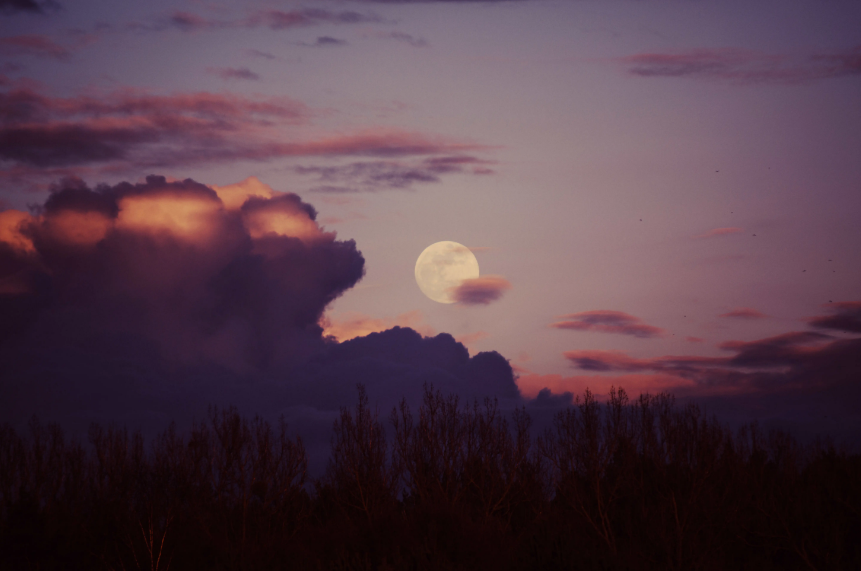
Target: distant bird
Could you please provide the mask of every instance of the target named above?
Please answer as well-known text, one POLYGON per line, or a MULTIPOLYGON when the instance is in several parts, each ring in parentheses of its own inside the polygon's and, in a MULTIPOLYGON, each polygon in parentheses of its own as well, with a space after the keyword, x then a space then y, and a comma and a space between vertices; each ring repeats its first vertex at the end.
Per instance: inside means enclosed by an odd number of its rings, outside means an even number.
POLYGON ((644 220, 640 219, 638 220, 642 222, 644 220))
POLYGON ((833 303, 832 300, 829 300, 829 303, 833 303))
POLYGON ((833 260, 830 259, 827 261, 831 262, 833 260))
POLYGON ((802 270, 803 273, 807 271, 806 270, 802 270))
POLYGON ((716 173, 720 171, 718 170, 715 171, 716 173))
POLYGON ((755 237, 756 235, 757 234, 753 234, 751 235, 755 237))

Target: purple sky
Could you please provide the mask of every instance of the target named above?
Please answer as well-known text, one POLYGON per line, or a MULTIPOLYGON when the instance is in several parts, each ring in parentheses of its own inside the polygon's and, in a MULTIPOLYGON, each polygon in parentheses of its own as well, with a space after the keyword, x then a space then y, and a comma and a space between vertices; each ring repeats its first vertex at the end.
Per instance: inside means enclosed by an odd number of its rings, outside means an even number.
POLYGON ((70 2, 6 1, 0 3, 0 317, 0 357, 13 398, 0 413, 14 421, 33 413, 65 419, 169 417, 184 403, 240 399, 250 411, 265 401, 271 411, 326 425, 339 406, 353 402, 355 381, 366 375, 370 396, 384 405, 430 380, 470 394, 529 400, 546 386, 555 396, 622 385, 632 394, 668 389, 729 416, 846 436, 861 429, 861 223, 861 9, 856 1, 413 1, 70 2), (423 296, 412 277, 416 258, 430 243, 453 240, 474 250, 483 276, 457 304, 439 304, 423 296), (322 334, 344 340, 406 326, 426 336, 448 333, 468 348, 468 357, 448 337, 432 345, 391 332, 348 344, 323 343, 322 334), (345 360, 374 362, 352 377, 345 360), (478 354, 504 356, 514 374, 478 354), (193 379, 227 379, 205 387, 193 379))

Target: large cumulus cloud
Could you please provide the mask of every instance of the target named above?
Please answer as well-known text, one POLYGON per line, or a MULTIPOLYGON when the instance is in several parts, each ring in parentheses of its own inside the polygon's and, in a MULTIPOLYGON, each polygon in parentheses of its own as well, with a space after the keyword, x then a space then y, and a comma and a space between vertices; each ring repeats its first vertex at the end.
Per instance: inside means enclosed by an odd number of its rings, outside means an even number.
POLYGON ((330 303, 364 276, 364 259, 353 241, 342 241, 317 223, 315 209, 295 194, 276 191, 254 178, 225 187, 211 187, 192 180, 174 181, 151 175, 144 183, 91 187, 76 178, 57 183, 48 199, 30 213, 11 210, 0 212, 0 366, 1 418, 20 425, 32 414, 60 422, 81 433, 91 421, 117 422, 159 431, 171 420, 186 421, 204 414, 208 405, 237 405, 245 414, 285 415, 298 427, 312 431, 322 443, 338 408, 353 403, 356 383, 365 383, 369 394, 385 409, 404 396, 417 403, 424 383, 468 397, 497 396, 515 403, 520 398, 510 365, 496 352, 470 356, 464 346, 445 333, 427 339, 409 328, 396 328, 339 344, 322 332, 323 312, 330 303))

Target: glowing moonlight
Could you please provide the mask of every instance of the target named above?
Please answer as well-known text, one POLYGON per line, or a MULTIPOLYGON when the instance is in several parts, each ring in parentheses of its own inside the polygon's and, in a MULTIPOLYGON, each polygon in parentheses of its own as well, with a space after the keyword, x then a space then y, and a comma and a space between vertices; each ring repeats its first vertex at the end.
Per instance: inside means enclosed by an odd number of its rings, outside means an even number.
POLYGON ((418 286, 425 295, 434 301, 450 304, 456 301, 452 294, 454 289, 467 279, 474 279, 479 277, 479 268, 477 260, 471 251, 466 247, 458 243, 449 241, 441 241, 428 246, 420 255, 415 265, 415 276, 418 286))

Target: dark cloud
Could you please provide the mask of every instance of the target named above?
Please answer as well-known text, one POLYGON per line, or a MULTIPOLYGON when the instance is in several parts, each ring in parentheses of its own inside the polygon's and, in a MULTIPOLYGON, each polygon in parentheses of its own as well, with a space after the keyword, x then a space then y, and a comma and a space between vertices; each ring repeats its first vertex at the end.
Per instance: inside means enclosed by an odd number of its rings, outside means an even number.
POLYGON ((488 275, 472 279, 463 280, 461 284, 452 290, 452 298, 458 303, 469 305, 486 305, 501 298, 505 291, 511 289, 511 283, 501 276, 488 275))
POLYGON ((344 46, 348 44, 348 42, 344 40, 335 38, 328 36, 319 36, 314 43, 310 44, 302 44, 308 46, 315 47, 338 46, 344 46))
MULTIPOLYGON (((677 376, 696 382, 698 386, 763 388, 769 385, 787 385, 780 380, 806 374, 813 374, 818 376, 809 380, 826 381, 825 371, 834 371, 835 366, 828 364, 828 359, 834 358, 836 363, 847 363, 848 353, 861 347, 861 339, 847 340, 836 340, 831 336, 815 332, 792 332, 751 342, 729 341, 721 344, 719 348, 736 354, 730 357, 669 356, 643 359, 638 359, 617 351, 568 351, 563 354, 574 366, 582 370, 605 372, 654 372, 677 376)), ((837 377, 844 377, 846 373, 861 367, 861 353, 848 370, 837 377)))
MULTIPOLYGON (((229 94, 183 93, 164 96, 129 90, 116 92, 99 97, 83 96, 64 98, 47 97, 28 88, 14 88, 0 93, 0 174, 7 181, 43 179, 53 174, 46 169, 81 168, 108 169, 114 173, 137 172, 142 168, 170 167, 239 161, 262 161, 293 156, 365 156, 389 158, 417 155, 444 155, 475 147, 411 132, 372 130, 308 140, 290 140, 290 127, 309 122, 315 113, 302 103, 285 98, 248 98, 229 94)), ((439 169, 431 164, 416 173, 368 173, 369 178, 398 185, 398 178, 406 180, 431 177, 439 169)))
POLYGON ((854 301, 850 302, 841 302, 827 306, 832 310, 833 315, 821 316, 812 318, 807 322, 814 327, 853 333, 861 333, 861 301, 854 301))
POLYGON ((352 241, 340 241, 317 225, 315 209, 293 194, 275 192, 253 178, 228 187, 209 187, 192 180, 168 182, 164 177, 150 176, 145 183, 90 187, 77 178, 56 184, 49 198, 30 214, 13 210, 0 211, 0 395, 0 419, 21 425, 33 414, 63 423, 74 434, 82 434, 90 422, 116 422, 161 431, 171 419, 184 423, 204 414, 208 405, 235 405, 247 414, 259 413, 274 418, 281 414, 315 446, 327 450, 330 425, 339 407, 354 403, 356 382, 362 382, 384 412, 404 396, 417 406, 424 382, 466 398, 500 397, 512 407, 521 399, 509 363, 495 352, 472 355, 448 334, 425 338, 410 329, 396 328, 339 344, 324 337, 320 321, 326 307, 364 275, 364 259, 352 241))
POLYGON ((736 49, 703 49, 677 53, 645 53, 632 55, 619 59, 630 74, 645 77, 684 77, 705 78, 730 81, 736 83, 765 83, 798 84, 831 78, 861 74, 861 46, 839 52, 816 54, 801 58, 736 49))
POLYGON ((432 3, 467 4, 488 4, 514 2, 526 2, 532 0, 352 0, 357 2, 368 3, 395 4, 409 4, 432 3))
POLYGON ((216 75, 221 78, 227 80, 239 79, 242 80, 259 80, 260 76, 256 73, 245 67, 239 68, 233 68, 229 67, 225 68, 215 68, 211 67, 207 68, 207 72, 216 75))
POLYGON ((306 27, 325 23, 336 24, 380 23, 386 21, 376 14, 362 13, 351 11, 342 11, 338 12, 322 9, 305 8, 297 10, 286 11, 276 10, 265 10, 254 14, 245 21, 247 26, 252 27, 263 25, 275 30, 280 30, 298 27, 306 27))
POLYGON ((50 0, 45 0, 41 2, 34 0, 0 0, 0 12, 11 13, 23 12, 38 13, 43 13, 48 9, 57 9, 59 4, 50 0))
POLYGON ((370 192, 389 189, 411 189, 416 184, 440 182, 440 175, 465 173, 470 174, 487 174, 492 172, 485 166, 493 162, 466 155, 452 155, 429 158, 414 162, 392 161, 375 161, 357 162, 336 166, 300 166, 293 169, 296 173, 304 175, 316 175, 318 183, 324 183, 314 189, 318 192, 370 192))
POLYGON ((741 307, 743 308, 737 308, 723 314, 719 315, 720 317, 747 319, 760 319, 768 317, 767 315, 753 308, 741 307))
POLYGON ((176 11, 150 24, 133 23, 129 25, 129 29, 144 31, 160 31, 175 29, 185 32, 196 32, 205 30, 232 29, 242 28, 246 29, 267 28, 274 30, 288 30, 328 24, 346 24, 383 23, 387 21, 374 13, 362 13, 348 10, 338 11, 315 8, 304 8, 292 10, 280 10, 272 9, 255 11, 245 18, 226 20, 211 19, 190 12, 176 11))
POLYGON ((445 393, 455 393, 467 398, 480 398, 494 396, 512 402, 520 398, 512 369, 507 360, 495 352, 483 352, 470 357, 466 347, 445 333, 432 337, 424 337, 410 328, 395 327, 388 330, 332 345, 327 350, 315 357, 298 374, 307 381, 294 385, 295 399, 321 408, 336 409, 341 403, 345 378, 366 385, 371 396, 376 396, 382 406, 389 409, 403 397, 413 402, 419 401, 424 383, 432 384, 445 393))
POLYGON ((68 58, 71 53, 67 48, 60 45, 45 36, 37 35, 21 35, 1 38, 0 39, 0 57, 13 57, 25 55, 63 60, 68 58))
POLYGON ((658 337, 664 335, 664 330, 644 323, 638 318, 622 312, 606 310, 594 310, 560 316, 561 321, 551 324, 553 328, 621 334, 642 338, 658 337))

